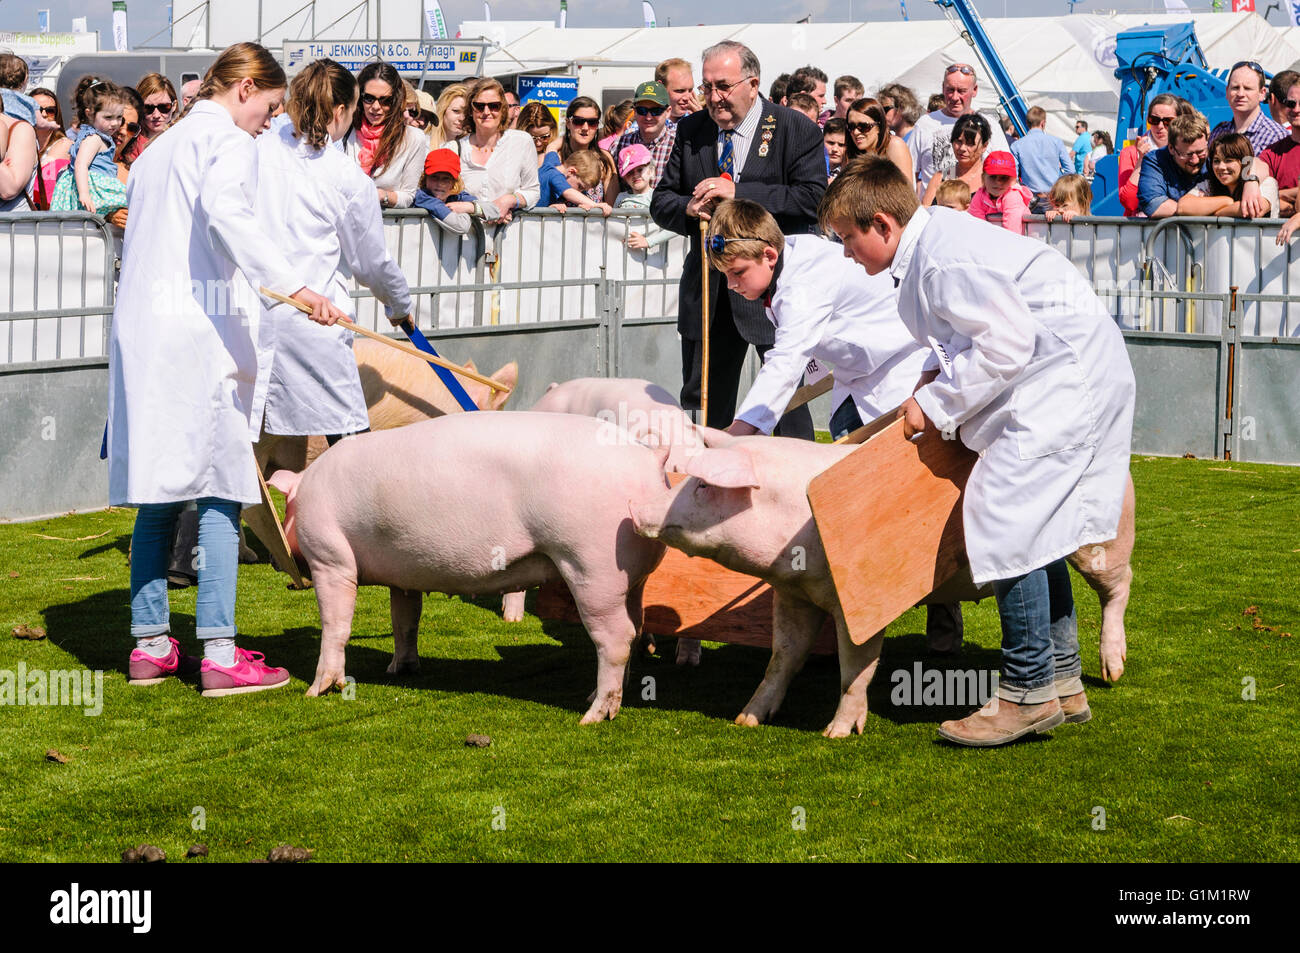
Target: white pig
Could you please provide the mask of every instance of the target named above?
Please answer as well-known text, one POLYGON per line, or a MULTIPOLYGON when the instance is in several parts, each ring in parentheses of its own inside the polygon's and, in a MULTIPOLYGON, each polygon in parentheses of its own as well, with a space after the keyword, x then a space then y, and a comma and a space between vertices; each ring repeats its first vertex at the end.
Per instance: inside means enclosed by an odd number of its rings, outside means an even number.
MULTIPOLYGON (((823 734, 834 739, 863 730, 867 713, 867 687, 875 671, 882 645, 880 633, 858 646, 852 643, 806 495, 810 480, 857 448, 852 445, 827 445, 767 436, 733 437, 719 430, 700 428, 707 449, 688 459, 685 469, 691 477, 647 502, 632 501, 630 507, 637 532, 693 555, 707 556, 730 569, 764 579, 773 587, 772 657, 762 682, 735 722, 749 727, 770 719, 779 707, 794 675, 801 669, 827 614, 836 626, 841 679, 839 706, 823 734)), ((1069 559, 1099 595, 1102 609, 1100 648, 1102 675, 1112 682, 1121 676, 1126 655, 1124 619, 1131 579, 1130 557, 1134 540, 1134 493, 1130 478, 1117 538, 1105 544, 1090 545, 1069 559)), ((974 590, 957 596, 947 585, 941 602, 976 597, 974 590)))
POLYGON ((389 585, 395 648, 390 674, 418 667, 417 632, 424 591, 474 595, 512 591, 560 578, 567 584, 598 654, 597 686, 582 724, 615 717, 621 704, 624 674, 631 648, 641 629, 644 582, 663 557, 664 545, 637 535, 628 516, 627 501, 649 499, 667 486, 659 455, 599 420, 568 415, 501 412, 452 415, 394 430, 361 434, 332 447, 301 475, 280 471, 272 481, 288 494, 286 529, 292 550, 310 569, 322 618, 322 648, 315 679, 307 694, 313 696, 344 684, 344 655, 359 585, 389 585))

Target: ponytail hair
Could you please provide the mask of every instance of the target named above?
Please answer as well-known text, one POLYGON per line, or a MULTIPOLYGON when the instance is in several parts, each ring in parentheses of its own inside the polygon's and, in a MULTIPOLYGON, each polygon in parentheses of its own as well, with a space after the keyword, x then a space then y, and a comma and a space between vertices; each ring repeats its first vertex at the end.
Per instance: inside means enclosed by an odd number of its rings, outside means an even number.
POLYGON ((85 115, 82 103, 83 97, 89 88, 104 81, 101 77, 94 75, 86 75, 79 80, 72 94, 72 104, 74 112, 74 120, 72 124, 74 128, 81 125, 89 124, 90 118, 85 115))
POLYGON ((265 47, 253 42, 240 42, 227 47, 216 59, 205 75, 193 102, 211 98, 237 85, 244 79, 251 79, 257 88, 263 90, 284 89, 288 85, 285 73, 276 59, 265 47))
POLYGON ((290 86, 290 96, 286 109, 295 129, 295 135, 314 148, 322 148, 329 143, 328 127, 337 106, 350 106, 356 102, 358 84, 356 78, 338 63, 330 59, 320 59, 309 64, 294 77, 290 86))

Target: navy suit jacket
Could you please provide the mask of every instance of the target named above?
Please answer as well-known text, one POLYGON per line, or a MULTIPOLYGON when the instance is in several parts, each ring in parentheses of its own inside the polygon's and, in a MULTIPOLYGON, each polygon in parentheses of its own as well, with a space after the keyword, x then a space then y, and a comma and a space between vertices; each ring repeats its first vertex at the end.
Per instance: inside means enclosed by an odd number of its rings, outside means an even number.
MULTIPOLYGON (((827 187, 826 162, 821 129, 804 114, 759 97, 751 107, 761 113, 736 189, 736 197, 753 200, 772 213, 784 234, 802 234, 816 229, 817 209, 827 187), (761 155, 764 131, 771 131, 765 155, 761 155)), ((655 223, 689 237, 690 244, 679 286, 679 332, 689 340, 701 340, 701 255, 698 220, 687 216, 685 210, 695 186, 705 179, 718 176, 717 155, 718 128, 705 109, 680 120, 672 152, 651 200, 651 215, 655 223)), ((772 345, 775 330, 760 301, 751 302, 726 290, 725 276, 715 270, 710 270, 711 323, 729 312, 742 338, 755 345, 772 345)))

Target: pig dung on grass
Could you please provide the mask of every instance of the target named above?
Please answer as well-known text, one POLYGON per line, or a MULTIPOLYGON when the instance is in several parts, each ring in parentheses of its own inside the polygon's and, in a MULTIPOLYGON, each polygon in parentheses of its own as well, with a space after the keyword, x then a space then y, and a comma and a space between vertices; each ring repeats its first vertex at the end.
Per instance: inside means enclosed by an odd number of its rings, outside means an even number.
POLYGON ((351 629, 358 585, 388 585, 395 645, 390 674, 418 668, 417 635, 423 592, 475 595, 510 592, 560 578, 567 584, 598 654, 597 685, 582 724, 613 718, 620 708, 626 664, 641 627, 644 582, 663 557, 664 544, 637 535, 628 514, 628 500, 650 500, 667 486, 659 453, 634 442, 610 423, 574 415, 501 412, 494 414, 456 414, 394 430, 363 434, 332 447, 301 475, 280 471, 271 478, 288 496, 286 530, 293 553, 310 568, 322 620, 322 647, 315 679, 307 694, 313 696, 344 684, 344 651, 351 629))
MULTIPOLYGON (((699 428, 706 449, 689 458, 684 469, 691 477, 648 501, 631 500, 630 508, 637 532, 695 556, 707 556, 730 569, 761 578, 773 587, 772 658, 758 688, 735 722, 751 726, 770 719, 778 709, 793 678, 802 667, 827 614, 835 623, 841 679, 839 707, 823 734, 834 739, 863 730, 867 713, 867 690, 881 653, 882 633, 857 646, 851 641, 807 497, 809 481, 856 449, 855 445, 829 445, 776 437, 733 437, 719 430, 699 428)), ((1126 655, 1124 620, 1132 576, 1130 558, 1134 541, 1134 489, 1129 478, 1117 538, 1107 543, 1086 546, 1069 559, 1099 595, 1102 612, 1100 651, 1102 676, 1112 682, 1121 676, 1126 655)), ((979 598, 973 587, 958 595, 946 584, 941 601, 979 598)))

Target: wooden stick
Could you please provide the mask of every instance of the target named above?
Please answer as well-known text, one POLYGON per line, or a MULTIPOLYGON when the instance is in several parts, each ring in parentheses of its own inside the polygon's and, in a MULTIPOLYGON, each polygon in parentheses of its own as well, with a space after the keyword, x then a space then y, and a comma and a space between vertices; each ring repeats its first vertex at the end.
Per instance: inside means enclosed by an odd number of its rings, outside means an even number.
POLYGON ((707 232, 707 221, 701 217, 699 222, 702 281, 702 347, 701 370, 701 424, 708 427, 708 413, 710 352, 709 345, 710 331, 709 268, 706 244, 707 232))
POLYGON ((812 384, 802 386, 797 389, 787 405, 783 414, 787 414, 833 389, 833 376, 829 374, 812 384))
POLYGON ((262 474, 260 466, 255 466, 259 482, 262 500, 260 505, 264 507, 276 529, 277 537, 272 540, 263 540, 267 547, 277 567, 288 574, 292 578, 291 588, 300 590, 312 587, 311 582, 303 577, 295 559, 292 554, 283 526, 269 492, 268 486, 262 474))
MULTIPOLYGON (((354 333, 373 339, 426 362, 439 366, 498 391, 509 392, 511 388, 487 377, 439 357, 427 354, 411 345, 396 341, 384 335, 361 326, 345 318, 340 318, 337 323, 341 326, 354 333)), ((312 314, 312 309, 292 298, 262 287, 259 291, 264 295, 291 306, 305 314, 312 314)))

